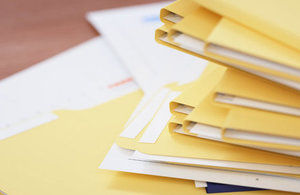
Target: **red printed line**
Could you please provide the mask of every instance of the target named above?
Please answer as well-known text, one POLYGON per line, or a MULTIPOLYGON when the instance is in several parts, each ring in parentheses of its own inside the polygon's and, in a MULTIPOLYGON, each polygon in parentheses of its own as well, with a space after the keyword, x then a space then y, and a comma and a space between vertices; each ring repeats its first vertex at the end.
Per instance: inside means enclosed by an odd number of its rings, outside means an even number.
POLYGON ((134 78, 131 77, 127 78, 118 82, 112 84, 108 86, 108 88, 112 88, 117 87, 119 86, 133 81, 133 79, 134 78))

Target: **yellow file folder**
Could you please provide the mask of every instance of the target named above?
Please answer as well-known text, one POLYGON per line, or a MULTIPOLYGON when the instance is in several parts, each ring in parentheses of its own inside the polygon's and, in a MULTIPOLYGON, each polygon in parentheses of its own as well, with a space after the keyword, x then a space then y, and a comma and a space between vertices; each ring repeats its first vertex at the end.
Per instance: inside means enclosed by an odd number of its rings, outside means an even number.
POLYGON ((227 69, 214 63, 209 63, 207 67, 202 74, 200 78, 189 87, 184 90, 182 94, 175 98, 170 104, 170 112, 175 115, 179 113, 189 114, 211 91, 214 91, 213 101, 220 106, 231 108, 233 106, 242 106, 262 110, 298 116, 300 115, 300 105, 299 101, 300 97, 300 93, 296 91, 281 86, 269 81, 248 73, 236 69, 228 68, 227 69))
POLYGON ((298 130, 300 127, 299 117, 271 112, 263 111, 241 107, 237 107, 228 105, 227 107, 221 107, 216 105, 211 101, 214 93, 210 93, 185 119, 184 124, 184 128, 189 130, 190 132, 194 132, 198 131, 218 140, 222 140, 228 142, 242 145, 283 150, 299 151, 300 147, 300 134, 298 130), (201 125, 197 127, 192 126, 197 124, 201 125))
POLYGON ((299 71, 300 67, 298 63, 300 59, 300 53, 262 35, 243 26, 233 22, 223 17, 207 39, 208 44, 207 44, 205 52, 208 56, 234 64, 239 64, 247 68, 250 68, 258 71, 292 80, 299 81, 299 71), (233 54, 235 51, 240 57, 227 57, 221 53, 217 54, 217 49, 221 50, 226 48, 231 49, 233 54), (250 57, 255 57, 254 59, 248 58, 250 57))
POLYGON ((205 8, 199 7, 198 9, 187 16, 177 23, 171 26, 171 29, 168 34, 170 44, 177 45, 176 50, 179 46, 184 51, 188 51, 193 53, 193 55, 198 54, 199 57, 205 56, 230 66, 241 69, 296 89, 300 89, 300 69, 298 63, 300 59, 299 53, 276 42, 267 38, 240 25, 232 22, 218 15, 211 12, 205 8), (224 49, 229 49, 231 53, 224 56, 222 53, 224 49), (182 39, 182 34, 190 36, 187 38, 182 39), (255 57, 255 60, 251 59, 247 56, 245 54, 255 57), (182 43, 186 44, 188 45, 182 45, 182 43))
MULTIPOLYGON (((213 141, 205 139, 198 138, 191 136, 187 136, 181 135, 177 133, 170 133, 166 127, 155 144, 143 143, 140 142, 136 143, 136 149, 140 152, 146 153, 147 154, 174 157, 192 158, 195 159, 208 159, 212 160, 221 161, 251 163, 258 163, 268 165, 275 165, 294 166, 298 167, 300 166, 298 158, 259 150, 230 144, 213 141)), ((299 174, 295 174, 291 173, 288 174, 284 173, 273 173, 272 174, 282 175, 294 177, 300 177, 299 174)), ((175 124, 177 119, 181 120, 178 117, 173 123, 175 124)))
MULTIPOLYGON (((259 34, 214 13, 200 6, 198 9, 177 23, 172 26, 168 38, 177 44, 181 33, 195 39, 194 42, 196 48, 196 41, 202 41, 202 46, 197 43, 197 52, 201 54, 226 63, 229 64, 234 64, 267 74, 281 77, 295 81, 299 81, 299 74, 300 68, 298 63, 300 58, 299 53, 294 50, 283 46, 259 34), (244 60, 230 54, 230 57, 226 57, 222 52, 222 49, 229 49, 240 52, 240 56, 246 54, 270 61, 276 61, 280 64, 272 64, 265 67, 265 63, 253 62, 245 57, 244 60), (218 55, 218 49, 221 51, 218 55), (281 69, 277 67, 281 65, 281 69)), ((183 46, 188 41, 181 43, 183 46)))
MULTIPOLYGON (((179 116, 173 116, 170 120, 168 126, 170 134, 177 133, 181 134, 186 135, 197 137, 198 137, 197 134, 190 133, 190 132, 183 129, 183 125, 185 117, 179 116)), ((223 167, 221 168, 236 170, 247 170, 247 168, 242 169, 236 168, 223 167)), ((284 174, 282 175, 296 177, 300 177, 299 174, 284 174)), ((274 174, 274 173, 266 171, 265 173, 269 173, 274 174)), ((254 171, 249 168, 248 167, 248 171, 254 171)), ((256 171, 253 172, 261 172, 256 170, 256 171)), ((258 149, 260 148, 255 148, 258 149)), ((192 164, 195 165, 197 164, 192 164)), ((210 165, 205 165, 208 166, 210 165)), ((197 165, 199 165, 198 163, 197 165)), ((203 164, 202 166, 204 166, 203 164)), ((215 168, 217 168, 216 166, 215 168)), ((201 137, 200 138, 201 140, 201 137)), ((242 145, 241 146, 242 148, 242 145)))

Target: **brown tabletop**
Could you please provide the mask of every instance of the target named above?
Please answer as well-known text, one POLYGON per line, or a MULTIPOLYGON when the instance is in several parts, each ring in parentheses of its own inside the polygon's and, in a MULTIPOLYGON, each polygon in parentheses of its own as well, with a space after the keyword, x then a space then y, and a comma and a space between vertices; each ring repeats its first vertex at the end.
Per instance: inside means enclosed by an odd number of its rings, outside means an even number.
POLYGON ((98 35, 98 34, 93 28, 85 19, 86 12, 91 11, 111 8, 153 2, 161 0, 24 0, 0 0, 0 79, 4 78, 65 50, 89 39, 98 35))

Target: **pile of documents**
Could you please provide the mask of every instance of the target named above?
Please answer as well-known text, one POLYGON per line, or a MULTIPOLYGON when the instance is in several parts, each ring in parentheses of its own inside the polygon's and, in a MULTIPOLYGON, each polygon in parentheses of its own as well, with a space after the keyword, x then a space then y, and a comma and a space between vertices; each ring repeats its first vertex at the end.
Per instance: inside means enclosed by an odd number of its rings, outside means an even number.
POLYGON ((26 194, 35 195, 70 194, 74 195, 121 194, 205 194, 215 193, 245 195, 290 195, 300 193, 300 86, 299 23, 295 18, 300 18, 297 8, 300 4, 296 1, 243 0, 239 1, 213 0, 178 0, 174 2, 156 3, 87 13, 87 19, 102 36, 93 39, 0 82, 0 115, 3 119, 0 123, 0 194, 26 194), (284 10, 291 13, 277 17, 284 10))
MULTIPOLYGON (((299 193, 300 175, 300 92, 300 82, 299 51, 292 45, 285 44, 265 32, 261 32, 251 26, 246 22, 239 19, 238 14, 244 13, 251 14, 251 18, 265 18, 286 5, 296 7, 300 3, 279 1, 270 9, 266 0, 262 4, 263 13, 255 12, 256 3, 252 1, 208 1, 178 0, 161 9, 160 17, 164 25, 156 30, 155 40, 164 45, 183 52, 191 55, 209 60, 202 73, 196 80, 184 84, 170 83, 156 91, 148 101, 137 109, 126 124, 124 129, 99 168, 105 169, 170 177, 191 180, 195 180, 195 185, 205 185, 207 193, 214 192, 228 192, 245 191, 242 193, 261 194, 277 193, 286 194, 294 192, 299 193)), ((272 17, 265 21, 266 25, 275 21, 272 17)))

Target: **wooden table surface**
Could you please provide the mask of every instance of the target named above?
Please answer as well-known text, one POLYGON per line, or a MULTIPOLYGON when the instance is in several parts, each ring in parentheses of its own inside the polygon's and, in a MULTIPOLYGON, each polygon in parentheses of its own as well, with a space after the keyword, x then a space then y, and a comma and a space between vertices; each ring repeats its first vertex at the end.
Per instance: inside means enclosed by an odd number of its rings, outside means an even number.
POLYGON ((110 8, 161 1, 159 0, 0 0, 0 79, 4 78, 50 57, 89 39, 98 35, 98 34, 93 28, 85 19, 85 12, 110 8))

